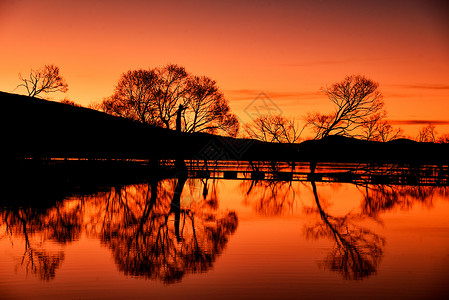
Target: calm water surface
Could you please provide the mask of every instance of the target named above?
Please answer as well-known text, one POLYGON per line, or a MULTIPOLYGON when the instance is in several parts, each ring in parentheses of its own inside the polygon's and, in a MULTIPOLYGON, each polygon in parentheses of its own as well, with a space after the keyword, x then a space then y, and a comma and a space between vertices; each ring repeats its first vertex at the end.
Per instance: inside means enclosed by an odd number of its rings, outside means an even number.
POLYGON ((153 180, 147 183, 111 187, 83 195, 58 195, 44 188, 38 191, 40 200, 48 194, 48 201, 38 206, 33 203, 33 192, 29 193, 27 205, 12 199, 2 199, 0 214, 0 299, 112 299, 135 298, 172 299, 311 299, 323 298, 352 299, 443 299, 449 294, 449 188, 437 187, 307 182, 193 179, 175 179, 153 180))

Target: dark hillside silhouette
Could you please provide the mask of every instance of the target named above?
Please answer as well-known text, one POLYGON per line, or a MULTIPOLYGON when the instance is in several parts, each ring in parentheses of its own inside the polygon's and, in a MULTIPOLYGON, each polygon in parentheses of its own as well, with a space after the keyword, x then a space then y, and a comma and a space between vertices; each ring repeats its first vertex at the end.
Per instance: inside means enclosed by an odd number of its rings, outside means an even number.
POLYGON ((387 142, 379 142, 362 140, 340 136, 329 136, 320 140, 312 140, 303 142, 299 146, 299 151, 305 159, 303 161, 342 162, 364 162, 387 163, 435 164, 449 164, 449 159, 447 153, 449 153, 449 148, 448 144, 420 143, 406 139, 399 139, 387 142))
POLYGON ((175 159, 268 161, 339 162, 383 162, 449 164, 449 144, 420 143, 402 139, 385 143, 359 140, 340 136, 329 136, 320 140, 307 141, 297 144, 269 143, 246 139, 239 139, 203 133, 186 133, 143 124, 137 121, 112 116, 95 110, 13 94, 0 92, 0 101, 3 111, 0 125, 2 129, 3 160, 7 162, 22 158, 32 158, 43 159, 47 158, 104 159, 142 159, 146 160, 175 159))
MULTIPOLYGON (((210 160, 243 159, 255 152, 250 147, 257 147, 265 143, 260 142, 217 136, 205 133, 187 133, 166 129, 119 117, 112 116, 95 110, 19 95, 0 92, 0 102, 4 111, 9 112, 1 118, 1 126, 4 133, 3 138, 3 143, 8 159, 15 158, 70 158, 103 159, 173 159, 177 158, 190 159, 206 159, 210 160), (246 151, 239 151, 243 144, 246 151)), ((282 152, 291 158, 295 152, 290 149, 290 153, 282 152)))
POLYGON ((155 147, 155 141, 164 136, 169 137, 171 132, 165 131, 157 127, 147 126, 126 119, 114 117, 94 110, 33 98, 11 94, 1 93, 0 97, 3 109, 9 113, 2 117, 2 128, 6 133, 5 143, 3 143, 5 150, 18 157, 44 158, 48 157, 71 158, 135 158, 148 157, 149 153, 154 154, 158 153, 158 147, 155 147), (145 154, 140 153, 143 150, 145 154))

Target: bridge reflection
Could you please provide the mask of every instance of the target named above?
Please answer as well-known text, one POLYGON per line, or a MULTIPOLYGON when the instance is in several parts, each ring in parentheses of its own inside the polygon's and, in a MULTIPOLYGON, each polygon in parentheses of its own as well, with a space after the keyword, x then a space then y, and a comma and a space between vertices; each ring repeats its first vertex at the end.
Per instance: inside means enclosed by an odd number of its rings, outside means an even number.
POLYGON ((362 184, 382 184, 405 185, 442 186, 448 185, 449 181, 449 169, 447 165, 409 165, 387 164, 369 164, 319 163, 314 167, 310 168, 310 163, 297 163, 267 162, 263 161, 253 162, 226 162, 228 161, 216 162, 215 164, 194 162, 191 161, 187 163, 190 178, 199 178, 208 177, 218 179, 259 180, 284 181, 293 181, 336 182, 362 184))

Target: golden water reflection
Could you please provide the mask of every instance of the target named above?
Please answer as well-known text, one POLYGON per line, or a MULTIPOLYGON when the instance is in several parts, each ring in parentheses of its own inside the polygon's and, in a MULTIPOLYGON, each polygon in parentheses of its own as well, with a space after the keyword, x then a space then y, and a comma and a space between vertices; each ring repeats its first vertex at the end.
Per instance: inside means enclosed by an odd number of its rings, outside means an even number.
POLYGON ((316 204, 316 208, 311 208, 305 212, 309 214, 316 213, 320 215, 320 221, 312 225, 305 228, 305 236, 309 239, 329 238, 335 242, 335 246, 329 253, 321 264, 326 268, 341 273, 344 279, 362 279, 365 277, 376 273, 377 267, 383 255, 383 247, 385 244, 385 239, 366 226, 361 225, 365 219, 371 217, 360 213, 349 212, 342 216, 334 216, 327 213, 321 204, 317 190, 316 184, 312 181, 311 183, 316 204))
POLYGON ((104 192, 56 203, 54 207, 42 210, 31 208, 10 208, 1 210, 1 227, 5 229, 3 237, 9 236, 15 238, 20 237, 25 240, 24 253, 19 263, 21 267, 45 280, 53 279, 64 258, 64 252, 60 250, 53 253, 45 247, 53 243, 60 245, 73 242, 79 238, 81 232, 98 239, 112 251, 115 262, 123 274, 161 280, 166 283, 178 282, 187 273, 198 273, 205 272, 211 268, 217 256, 221 254, 231 236, 237 228, 238 224, 237 214, 233 211, 221 211, 213 197, 204 197, 186 204, 179 202, 186 178, 151 182, 150 183, 113 187, 104 192))
MULTIPOLYGON (((110 187, 92 194, 70 197, 63 201, 58 201, 49 207, 5 205, 1 212, 1 238, 18 239, 23 241, 23 254, 17 262, 17 266, 45 281, 54 279, 65 258, 64 246, 77 241, 83 235, 99 240, 111 252, 118 269, 126 275, 158 280, 165 283, 179 282, 186 274, 207 272, 223 252, 239 224, 238 211, 220 208, 221 199, 228 191, 217 187, 225 181, 202 179, 189 179, 183 174, 174 179, 152 180, 146 183, 110 187)), ((282 216, 297 211, 309 221, 304 224, 304 238, 311 240, 326 239, 334 244, 318 264, 321 268, 339 273, 343 279, 360 280, 376 274, 383 257, 386 240, 376 229, 383 224, 379 214, 396 209, 409 210, 417 203, 431 209, 435 195, 444 199, 449 199, 448 187, 422 186, 405 186, 362 184, 354 185, 359 193, 360 207, 334 213, 328 206, 329 199, 320 195, 320 188, 329 184, 310 182, 304 183, 269 180, 244 180, 237 183, 237 189, 242 197, 244 207, 250 207, 257 214, 265 216, 282 216), (313 202, 307 205, 303 200, 306 192, 311 192, 313 202)), ((341 184, 332 183, 337 190, 341 184)), ((337 203, 346 199, 332 199, 337 203)))

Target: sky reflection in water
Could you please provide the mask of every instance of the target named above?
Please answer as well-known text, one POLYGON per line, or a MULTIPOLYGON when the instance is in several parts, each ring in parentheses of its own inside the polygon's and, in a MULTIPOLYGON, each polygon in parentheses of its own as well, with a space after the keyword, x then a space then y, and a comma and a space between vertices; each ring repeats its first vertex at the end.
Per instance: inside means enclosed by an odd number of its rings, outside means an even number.
POLYGON ((338 297, 361 295, 372 297, 388 294, 399 297, 446 292, 449 242, 449 193, 447 187, 402 186, 386 185, 308 182, 195 179, 178 178, 150 181, 146 183, 106 188, 91 194, 73 196, 41 206, 20 204, 4 199, 1 210, 0 237, 1 265, 0 290, 7 298, 72 296, 113 298, 128 293, 138 297, 148 293, 173 297, 179 296, 204 298, 213 294, 220 297, 244 297, 269 298, 276 295, 286 299, 304 295, 313 298, 331 291, 338 297), (404 290, 403 285, 406 281, 417 283, 404 290))

